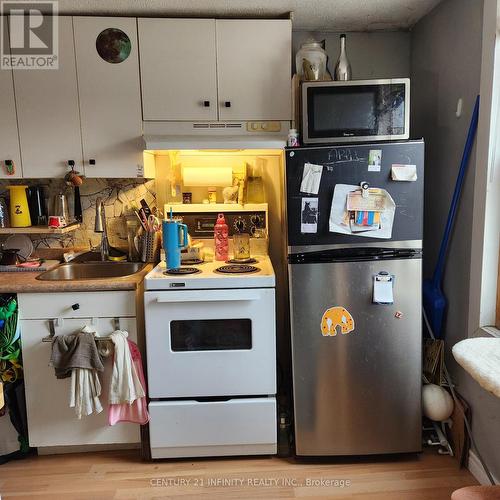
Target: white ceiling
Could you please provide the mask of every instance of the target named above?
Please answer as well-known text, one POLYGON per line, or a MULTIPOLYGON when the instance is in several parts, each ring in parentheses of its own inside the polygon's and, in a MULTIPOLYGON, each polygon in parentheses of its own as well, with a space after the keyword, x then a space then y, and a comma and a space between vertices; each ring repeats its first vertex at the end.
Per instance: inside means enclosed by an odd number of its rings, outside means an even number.
POLYGON ((91 15, 181 17, 273 17, 286 16, 289 11, 294 13, 293 22, 295 30, 339 31, 405 30, 411 27, 422 17, 435 7, 441 0, 59 0, 59 13, 65 15, 91 15))

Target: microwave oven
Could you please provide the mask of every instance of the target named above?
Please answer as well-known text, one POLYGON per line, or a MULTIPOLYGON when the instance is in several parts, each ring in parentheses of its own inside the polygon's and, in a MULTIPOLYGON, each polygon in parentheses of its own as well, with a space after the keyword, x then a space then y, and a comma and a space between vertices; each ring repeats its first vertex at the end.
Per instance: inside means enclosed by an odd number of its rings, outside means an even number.
POLYGON ((303 82, 301 95, 302 103, 302 140, 304 144, 327 143, 344 143, 370 141, 400 140, 409 138, 410 82, 409 78, 391 79, 339 81, 303 82))

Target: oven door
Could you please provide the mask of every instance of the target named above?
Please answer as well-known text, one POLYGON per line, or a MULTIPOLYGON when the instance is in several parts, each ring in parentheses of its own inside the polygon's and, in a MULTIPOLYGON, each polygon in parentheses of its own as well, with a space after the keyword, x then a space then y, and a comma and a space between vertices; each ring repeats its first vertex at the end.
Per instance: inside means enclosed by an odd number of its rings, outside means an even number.
POLYGON ((385 79, 383 80, 364 80, 341 82, 307 82, 302 85, 303 129, 303 140, 304 144, 335 142, 339 143, 384 140, 409 139, 409 79, 385 79))
POLYGON ((276 392, 275 304, 274 289, 238 289, 234 290, 194 290, 145 292, 146 335, 149 394, 150 398, 219 397, 239 395, 270 395, 276 392))

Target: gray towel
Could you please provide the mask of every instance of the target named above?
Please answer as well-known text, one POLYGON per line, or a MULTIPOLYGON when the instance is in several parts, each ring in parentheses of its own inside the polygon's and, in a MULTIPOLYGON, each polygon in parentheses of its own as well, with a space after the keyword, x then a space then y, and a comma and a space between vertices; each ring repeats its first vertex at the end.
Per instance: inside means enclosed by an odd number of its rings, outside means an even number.
POLYGON ((55 336, 52 342, 52 351, 49 365, 55 368, 55 374, 58 379, 67 378, 71 376, 71 372, 73 368, 82 368, 103 371, 104 367, 99 356, 94 336, 93 334, 82 331, 74 334, 55 336))

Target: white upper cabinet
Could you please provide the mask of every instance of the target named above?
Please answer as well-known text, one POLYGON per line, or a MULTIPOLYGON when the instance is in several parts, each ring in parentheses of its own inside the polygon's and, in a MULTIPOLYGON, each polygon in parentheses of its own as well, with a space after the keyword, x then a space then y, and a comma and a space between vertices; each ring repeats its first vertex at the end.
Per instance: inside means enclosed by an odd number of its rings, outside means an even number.
POLYGON ((216 62, 215 20, 207 19, 138 19, 143 108, 143 120, 217 120, 217 87, 216 62))
POLYGON ((23 167, 23 176, 27 178, 40 178, 61 177, 68 171, 67 160, 74 160, 77 170, 82 171, 82 154, 76 72, 72 21, 72 17, 59 17, 59 42, 58 69, 33 69, 29 70, 15 69, 13 73, 23 167))
POLYGON ((291 21, 285 20, 138 19, 143 108, 143 120, 187 120, 291 120, 291 21))
POLYGON ((291 20, 216 20, 217 44, 217 58, 219 113, 219 120, 291 120, 291 20))
MULTIPOLYGON (((0 72, 0 178, 18 178, 22 177, 22 170, 17 119, 14 96, 13 78, 12 71, 7 69, 1 69, 0 72), (9 176, 6 162, 11 161, 14 167, 14 174, 9 176)), ((4 43, 8 43, 9 39, 5 36, 4 43)), ((4 23, 4 29, 6 29, 6 23, 4 23)))
POLYGON ((132 18, 106 17, 73 17, 81 122, 81 127, 85 172, 88 177, 144 177, 141 102, 136 19, 132 18))

